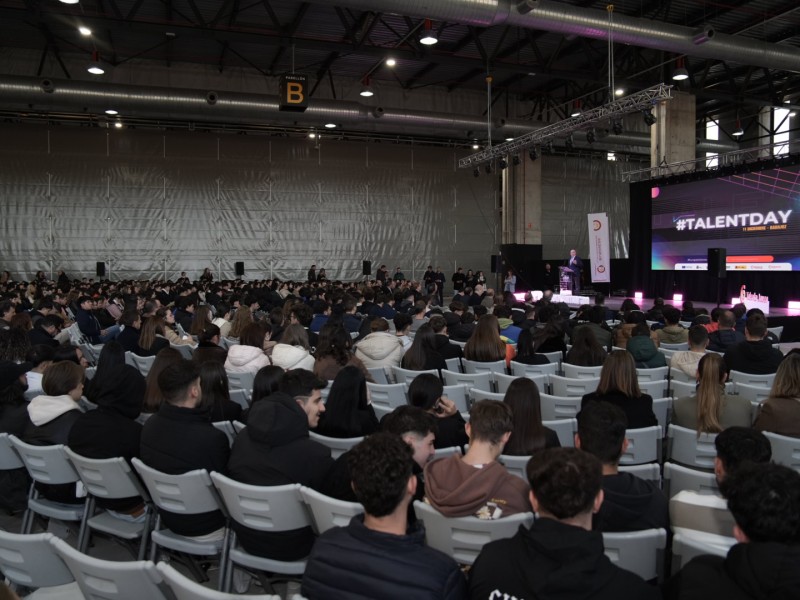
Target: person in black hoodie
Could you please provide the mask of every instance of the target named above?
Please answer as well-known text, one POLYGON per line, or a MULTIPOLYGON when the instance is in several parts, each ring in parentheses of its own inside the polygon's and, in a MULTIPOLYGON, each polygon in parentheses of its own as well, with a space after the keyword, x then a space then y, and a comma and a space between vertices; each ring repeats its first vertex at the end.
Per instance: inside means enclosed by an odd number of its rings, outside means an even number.
POLYGON ((665 585, 665 598, 672 599, 703 600, 709 598, 724 598, 728 600, 749 600, 755 598, 768 598, 774 600, 788 600, 797 596, 800 585, 800 520, 800 474, 787 467, 771 463, 746 465, 725 479, 722 489, 735 522, 733 534, 738 543, 731 548, 725 558, 713 556, 700 556, 693 559, 665 585))
MULTIPOLYGON (((194 361, 182 360, 166 367, 158 376, 157 382, 164 400, 158 411, 145 422, 141 437, 140 457, 144 463, 164 473, 171 474, 181 474, 197 469, 225 473, 230 450, 227 435, 213 427, 210 421, 210 406, 203 402, 200 380, 200 367, 194 361)), ((203 538, 207 541, 222 539, 224 534, 225 518, 220 511, 189 515, 180 515, 159 509, 163 522, 167 528, 181 535, 203 538)))
POLYGON ((119 342, 111 341, 104 345, 99 357, 97 371, 94 376, 85 385, 84 394, 89 401, 97 405, 114 403, 118 402, 123 405, 129 405, 138 409, 134 419, 138 416, 145 394, 146 384, 144 376, 134 367, 125 363, 125 350, 119 342))
POLYGON ((572 448, 550 448, 535 454, 526 467, 531 490, 530 500, 534 510, 539 516, 529 530, 523 527, 511 538, 494 541, 484 546, 470 571, 469 596, 471 600, 488 600, 492 598, 512 598, 563 599, 588 598, 595 600, 648 600, 661 598, 660 590, 644 582, 639 576, 615 566, 604 553, 602 533, 591 530, 592 514, 598 511, 603 501, 601 465, 597 459, 585 452, 572 448))
POLYGON ((469 441, 465 428, 465 421, 459 412, 454 402, 443 396, 443 385, 437 375, 425 373, 414 378, 409 387, 408 394, 408 401, 411 406, 421 408, 437 419, 437 429, 435 443, 435 449, 457 446, 463 448, 469 441))
MULTIPOLYGON (((273 393, 252 405, 248 413, 247 426, 236 438, 227 467, 228 475, 234 480, 253 485, 271 486, 297 483, 320 490, 334 462, 327 447, 309 438, 308 429, 317 427, 320 415, 325 410, 320 391, 328 384, 305 369, 289 370, 281 380, 278 392, 273 393)), ((275 533, 255 531, 234 523, 232 525, 243 548, 251 554, 281 560, 298 560, 307 557, 316 538, 310 527, 275 533)))
POLYGON ((443 359, 456 358, 460 358, 464 355, 459 345, 451 343, 448 334, 448 329, 445 317, 440 315, 435 315, 430 318, 429 323, 435 335, 433 342, 433 348, 443 359))
POLYGON ((575 441, 576 447, 596 457, 602 463, 604 499, 599 511, 593 517, 593 530, 613 532, 634 531, 658 528, 669 530, 669 509, 667 499, 658 487, 653 483, 626 472, 620 472, 618 467, 620 458, 629 445, 626 438, 627 418, 622 409, 607 402, 590 402, 578 415, 578 434, 575 441))
MULTIPOLYGON (((9 433, 21 438, 28 422, 27 405, 24 398, 24 392, 27 386, 25 373, 31 369, 33 365, 29 362, 19 364, 12 361, 2 360, 0 364, 0 433, 9 433)), ((25 467, 17 469, 10 469, 0 470, 0 487, 3 491, 0 495, 0 508, 12 512, 23 511, 27 505, 27 492, 30 481, 25 467)))
POLYGON ((728 369, 751 374, 766 374, 775 373, 783 358, 783 353, 772 345, 770 341, 766 339, 767 329, 767 322, 764 316, 757 314, 752 314, 747 320, 745 330, 745 341, 739 343, 728 348, 724 355, 724 359, 728 369))

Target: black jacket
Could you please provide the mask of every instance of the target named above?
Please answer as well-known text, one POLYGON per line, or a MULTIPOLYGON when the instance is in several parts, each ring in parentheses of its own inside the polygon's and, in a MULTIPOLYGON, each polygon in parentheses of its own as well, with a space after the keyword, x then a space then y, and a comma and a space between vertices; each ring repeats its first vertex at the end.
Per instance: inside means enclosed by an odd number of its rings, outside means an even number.
POLYGON ((494 541, 484 546, 470 573, 469 596, 471 600, 486 600, 511 597, 541 600, 648 600, 662 598, 659 589, 644 582, 639 576, 613 565, 604 553, 602 534, 566 524, 547 518, 539 518, 528 531, 523 527, 511 538, 494 541))
POLYGON ((436 334, 434 337, 433 344, 435 351, 444 359, 455 358, 459 358, 463 356, 462 348, 456 344, 452 344, 447 336, 440 334, 436 334))
POLYGON ((640 478, 630 473, 620 472, 615 475, 604 475, 603 480, 604 499, 599 512, 593 516, 593 529, 598 531, 617 532, 636 531, 657 528, 663 528, 669 531, 669 511, 667 499, 661 490, 651 482, 640 478))
POLYGON ((665 587, 665 598, 687 600, 707 600, 711 598, 723 598, 727 600, 748 600, 757 599, 784 600, 797 599, 800 588, 800 545, 790 545, 772 542, 751 542, 736 544, 730 549, 726 558, 710 556, 700 556, 689 562, 665 587))
POLYGON ((59 347, 59 342, 52 337, 40 327, 36 326, 27 333, 31 346, 40 344, 55 347, 59 347))
POLYGON ((138 344, 140 332, 139 330, 129 326, 126 326, 117 337, 116 340, 122 346, 125 351, 129 351, 142 356, 142 350, 138 344))
MULTIPOLYGON (((228 473, 231 478, 247 484, 270 486, 298 483, 319 490, 333 464, 329 449, 309 438, 307 416, 294 399, 285 393, 277 392, 252 405, 248 415, 248 426, 236 437, 228 465, 228 473)), ((250 553, 280 560, 297 560, 308 556, 315 539, 311 527, 279 533, 259 532, 233 524, 242 547, 250 553)))
POLYGON ((718 330, 709 333, 709 343, 707 349, 717 352, 724 352, 730 347, 740 342, 745 341, 745 337, 743 333, 733 330, 718 330))
POLYGON ((98 405, 105 405, 124 406, 128 412, 136 411, 132 418, 137 418, 140 411, 146 388, 146 381, 144 377, 135 367, 125 364, 113 380, 102 382, 96 377, 88 381, 85 387, 84 394, 88 400, 98 405))
POLYGON ((150 348, 148 349, 144 349, 140 347, 134 352, 139 356, 145 357, 156 356, 162 349, 170 347, 170 341, 165 338, 156 336, 150 348))
MULTIPOLYGON (((157 412, 146 421, 141 436, 140 457, 145 464, 167 474, 182 474, 195 469, 204 469, 224 473, 230 452, 227 436, 213 427, 208 410, 184 408, 163 403, 157 412)), ((225 526, 225 520, 220 511, 183 516, 165 511, 160 511, 164 524, 170 529, 182 535, 193 536, 205 535, 225 526)))
POLYGON ((597 400, 609 402, 621 408, 626 414, 628 421, 628 429, 644 428, 659 424, 652 408, 653 404, 653 398, 647 394, 642 394, 639 398, 634 398, 627 396, 620 392, 611 390, 606 395, 601 395, 597 392, 592 392, 583 396, 581 405, 582 409, 588 402, 597 400))
POLYGON ((310 600, 359 600, 367 598, 386 600, 463 600, 466 596, 466 585, 464 577, 455 561, 444 554, 424 545, 425 532, 420 522, 410 526, 405 535, 397 535, 370 530, 363 524, 363 515, 353 517, 348 527, 336 527, 324 533, 315 544, 303 577, 302 595, 310 600))
POLYGON ((728 348, 724 355, 725 363, 729 369, 751 374, 768 374, 775 373, 783 358, 783 353, 774 347, 767 339, 756 341, 747 341, 741 342, 728 348))
POLYGON ((227 350, 216 344, 209 342, 200 342, 193 352, 193 360, 201 364, 208 361, 217 362, 224 365, 227 358, 227 350))
MULTIPOLYGON (((20 511, 27 507, 27 497, 30 480, 25 467, 17 469, 0 470, 0 509, 8 511, 20 511)), ((17 404, 10 404, 0 405, 0 433, 9 433, 22 438, 25 429, 29 422, 27 410, 27 403, 21 401, 17 404)))

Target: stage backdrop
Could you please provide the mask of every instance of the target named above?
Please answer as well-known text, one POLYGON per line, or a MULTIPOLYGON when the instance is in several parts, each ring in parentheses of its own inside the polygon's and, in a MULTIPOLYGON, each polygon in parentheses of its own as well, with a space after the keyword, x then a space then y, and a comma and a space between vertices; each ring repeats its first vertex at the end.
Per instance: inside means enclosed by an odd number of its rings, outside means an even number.
POLYGON ((392 273, 398 265, 408 277, 421 277, 427 264, 440 265, 449 277, 456 265, 487 272, 499 239, 496 221, 498 177, 476 177, 456 167, 460 151, 444 148, 372 143, 341 142, 323 138, 320 144, 303 136, 287 138, 208 132, 120 130, 93 128, 2 124, 0 128, 0 196, 3 209, 0 269, 9 270, 16 279, 30 279, 37 270, 65 270, 69 275, 94 277, 96 262, 106 262, 111 279, 174 277, 182 271, 196 278, 206 266, 218 277, 232 278, 236 261, 244 261, 246 278, 303 279, 311 263, 327 270, 328 278, 361 279, 362 260, 371 260, 375 270, 384 262, 392 273))

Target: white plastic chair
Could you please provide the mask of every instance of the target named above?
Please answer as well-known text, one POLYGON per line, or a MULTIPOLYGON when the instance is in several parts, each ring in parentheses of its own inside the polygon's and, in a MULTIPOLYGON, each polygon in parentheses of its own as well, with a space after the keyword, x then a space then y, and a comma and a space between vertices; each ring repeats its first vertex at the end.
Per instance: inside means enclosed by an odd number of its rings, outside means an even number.
MULTIPOLYGON (((495 376, 495 382, 498 393, 505 393, 512 382, 522 377, 514 375, 507 375, 496 373, 495 376)), ((547 383, 548 376, 544 375, 531 375, 524 377, 535 382, 540 392, 545 392, 547 383)))
POLYGON ((653 398, 662 398, 667 396, 668 394, 669 381, 665 379, 660 380, 646 381, 639 381, 638 383, 641 393, 650 395, 653 398))
MULTIPOLYGON (((164 562, 160 562, 155 567, 177 600, 241 600, 243 594, 226 593, 210 589, 186 577, 170 565, 164 562)), ((245 595, 248 600, 282 600, 280 595, 272 594, 245 595)))
POLYGON ((212 424, 217 430, 221 431, 225 434, 228 439, 229 447, 232 447, 236 437, 237 433, 233 424, 231 421, 219 421, 217 422, 212 422, 212 424))
POLYGON ((193 359, 193 351, 198 346, 190 344, 180 344, 176 345, 171 343, 169 346, 176 350, 181 354, 184 359, 189 360, 193 359))
POLYGON ((316 533, 321 534, 334 527, 347 527, 352 517, 364 512, 363 506, 357 502, 350 502, 332 498, 305 486, 300 486, 300 493, 303 501, 310 510, 316 533))
POLYGON ((450 446, 452 447, 441 448, 434 451, 433 460, 437 460, 442 458, 446 458, 455 454, 461 455, 462 451, 461 447, 457 446, 450 446))
POLYGON ((498 457, 497 461, 504 466, 509 473, 521 478, 528 483, 526 469, 527 464, 531 457, 532 456, 522 456, 502 455, 502 454, 498 457))
POLYGON ((559 364, 559 369, 563 359, 563 353, 560 351, 553 352, 539 353, 540 354, 547 357, 550 362, 554 364, 559 364))
POLYGON ((602 369, 602 365, 597 367, 573 365, 569 363, 564 362, 561 364, 564 377, 574 379, 592 379, 599 378, 602 369))
POLYGON ((696 384, 696 377, 688 374, 681 370, 682 369, 670 369, 670 380, 673 381, 696 384))
POLYGON ((558 396, 547 394, 540 394, 542 420, 549 420, 569 419, 573 418, 577 415, 581 408, 582 397, 576 396, 558 396))
POLYGON ((667 533, 665 529, 652 529, 643 531, 627 532, 602 532, 606 556, 619 567, 637 574, 645 580, 661 579, 663 575, 663 552, 666 547, 667 533))
POLYGON ((659 426, 662 428, 662 433, 666 433, 666 429, 669 424, 672 410, 673 399, 671 397, 659 398, 654 397, 653 402, 653 411, 658 421, 659 426))
POLYGON ((648 368, 636 368, 637 378, 640 384, 646 381, 657 381, 666 380, 669 370, 669 366, 662 366, 664 367, 648 368))
POLYGON ((446 368, 451 371, 462 372, 463 368, 462 369, 461 357, 454 357, 445 359, 446 368))
POLYGON ((670 498, 679 492, 686 490, 695 492, 702 494, 714 495, 720 493, 716 479, 716 475, 712 472, 700 471, 678 464, 667 461, 664 465, 663 482, 663 489, 667 498, 670 498))
POLYGON ((679 343, 675 344, 665 343, 662 342, 659 347, 667 350, 678 351, 684 351, 689 349, 688 342, 679 343))
POLYGON ((630 473, 642 479, 654 482, 660 489, 662 481, 660 467, 658 463, 645 463, 647 464, 623 465, 619 465, 619 471, 630 473))
POLYGON ((700 533, 690 535, 686 532, 674 533, 672 541, 672 574, 676 573, 692 559, 702 555, 710 555, 725 558, 731 546, 731 542, 735 543, 736 539, 700 533), (726 544, 723 540, 729 540, 726 544))
POLYGON ((776 326, 778 327, 767 328, 767 331, 775 335, 779 342, 783 332, 784 326, 776 326))
POLYGON ((368 373, 372 376, 374 383, 385 385, 389 383, 387 376, 386 371, 383 367, 374 367, 370 368, 367 368, 368 373))
POLYGON ((335 459, 351 449, 363 440, 364 436, 349 438, 335 438, 324 436, 310 430, 309 436, 312 440, 316 441, 328 447, 331 451, 331 456, 335 459))
POLYGON ((235 402, 241 406, 243 410, 247 410, 249 407, 252 394, 252 391, 241 389, 230 389, 229 392, 230 399, 235 402))
POLYGON ((414 370, 404 369, 396 366, 392 366, 392 371, 396 383, 411 383, 411 381, 419 375, 424 374, 432 374, 439 378, 439 373, 437 369, 427 370, 414 370))
POLYGON ((769 374, 750 374, 734 370, 731 370, 729 374, 729 379, 736 384, 743 384, 770 388, 772 385, 775 377, 775 373, 769 374))
POLYGON ((408 404, 408 403, 405 383, 389 384, 382 384, 367 382, 367 388, 369 392, 372 405, 375 409, 379 406, 389 408, 390 412, 395 408, 408 404))
POLYGON ((443 370, 442 373, 445 385, 449 386, 461 384, 468 386, 468 388, 475 388, 490 392, 494 391, 492 385, 494 380, 493 373, 489 372, 475 373, 460 373, 447 370, 443 370))
POLYGON ((24 534, 13 533, 0 529, 0 571, 12 585, 27 588, 47 588, 47 598, 62 598, 66 600, 80 598, 80 593, 70 570, 50 543, 55 536, 50 533, 24 534))
POLYGON ((482 400, 486 399, 491 400, 503 401, 505 394, 501 393, 495 393, 477 389, 472 387, 469 392, 472 403, 482 400))
POLYGON ((511 371, 513 375, 518 376, 531 377, 529 376, 543 375, 548 376, 557 374, 560 367, 558 363, 551 363, 536 365, 529 365, 511 360, 510 365, 511 371))
POLYGON ((577 431, 577 418, 565 418, 567 419, 547 420, 543 420, 543 425, 555 431, 558 436, 561 447, 574 447, 574 442, 575 434, 577 431))
POLYGON ((226 372, 228 378, 229 390, 245 390, 250 396, 252 393, 254 382, 255 374, 254 372, 226 372))
POLYGON ((750 401, 755 401, 761 403, 768 398, 771 387, 752 385, 736 382, 734 386, 737 394, 750 401))
POLYGON ((507 374, 508 372, 505 360, 501 360, 492 362, 481 362, 464 359, 462 359, 462 364, 464 369, 467 374, 473 374, 488 373, 493 375, 495 373, 507 374))
POLYGON ((573 379, 556 375, 550 375, 549 380, 553 395, 558 396, 570 397, 581 396, 595 391, 600 382, 600 378, 586 379, 573 379))
POLYGON ((443 386, 443 395, 454 402, 459 412, 468 412, 469 408, 469 397, 470 399, 469 389, 466 385, 460 384, 455 385, 447 385, 443 386))
POLYGON ((146 377, 148 374, 155 360, 155 356, 144 357, 136 355, 135 353, 131 353, 130 356, 134 366, 138 369, 141 374, 146 377))
POLYGON ((626 438, 628 441, 628 448, 623 454, 620 459, 620 464, 629 465, 641 464, 655 462, 659 462, 661 457, 661 440, 663 436, 662 430, 660 426, 656 425, 650 427, 626 430, 626 438))
POLYGON ((697 431, 670 424, 667 430, 668 444, 668 450, 667 455, 668 459, 680 464, 697 469, 713 470, 716 451, 714 443, 717 434, 703 433, 698 435, 697 431))
POLYGON ((484 545, 491 541, 511 537, 516 534, 520 525, 528 527, 533 523, 533 513, 522 513, 494 520, 487 520, 474 517, 447 518, 430 505, 415 500, 414 507, 417 518, 424 524, 427 545, 447 554, 460 564, 467 565, 473 564, 484 545))
POLYGON ((800 439, 781 435, 770 432, 764 432, 764 435, 769 439, 772 450, 772 460, 777 463, 784 465, 800 472, 800 439))

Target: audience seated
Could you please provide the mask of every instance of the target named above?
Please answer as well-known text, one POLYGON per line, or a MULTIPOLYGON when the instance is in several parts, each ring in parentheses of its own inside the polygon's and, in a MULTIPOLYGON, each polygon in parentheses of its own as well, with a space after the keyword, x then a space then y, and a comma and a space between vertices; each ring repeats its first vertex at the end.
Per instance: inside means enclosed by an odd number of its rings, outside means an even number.
POLYGON ((158 411, 164 400, 161 390, 158 383, 158 377, 162 371, 171 365, 180 363, 183 359, 179 351, 170 347, 163 349, 157 354, 145 380, 146 385, 141 414, 138 421, 143 422, 158 411))
POLYGON ((701 433, 717 433, 730 426, 750 426, 752 409, 750 401, 741 396, 726 394, 724 385, 728 378, 728 370, 722 357, 715 353, 710 353, 703 356, 699 362, 698 371, 698 386, 694 396, 678 398, 674 401, 671 419, 673 424, 690 429, 694 429, 701 433))
POLYGON ((401 362, 401 366, 405 369, 418 371, 435 369, 440 371, 447 368, 444 357, 439 352, 436 345, 437 337, 430 323, 424 323, 417 331, 411 346, 404 355, 401 362))
POLYGON ((762 405, 758 416, 754 424, 754 428, 760 431, 768 431, 787 436, 800 438, 800 353, 789 353, 784 359, 778 369, 769 395, 762 405))
POLYGON ((539 322, 536 327, 530 330, 533 336, 533 348, 536 353, 562 352, 562 358, 566 350, 566 346, 564 330, 558 308, 553 305, 547 305, 538 310, 537 315, 539 322))
MULTIPOLYGON (((24 397, 26 371, 31 367, 30 363, 17 363, 6 360, 0 360, 0 433, 8 433, 22 438, 29 420, 27 411, 28 405, 24 397)), ((0 509, 14 514, 23 511, 27 505, 27 498, 29 479, 25 467, 17 469, 8 469, 0 470, 0 487, 3 491, 0 495, 0 509)))
POLYGON ((143 322, 138 341, 136 353, 140 356, 148 357, 157 355, 161 350, 170 346, 169 340, 164 337, 166 332, 166 324, 164 318, 156 314, 148 317, 143 322))
MULTIPOLYGON (((735 329, 736 323, 736 319, 733 313, 729 310, 721 310, 718 314, 718 326, 716 330, 709 329, 709 341, 708 350, 716 352, 725 352, 729 348, 745 340, 744 334, 735 329)), ((714 313, 712 309, 712 320, 714 313)))
POLYGON ((129 351, 137 354, 141 354, 141 350, 139 346, 140 331, 142 326, 142 318, 137 310, 133 309, 124 311, 118 323, 124 327, 116 339, 125 351, 129 351))
POLYGON ((639 323, 633 328, 632 337, 628 340, 626 348, 629 353, 634 357, 636 368, 654 368, 666 366, 666 358, 664 354, 658 351, 657 346, 651 338, 651 330, 647 327, 646 323, 639 323))
POLYGON ((503 400, 511 409, 513 418, 513 427, 511 435, 503 450, 503 454, 515 456, 529 456, 540 449, 560 446, 560 441, 556 432, 542 424, 540 395, 537 384, 530 379, 522 377, 515 380, 509 385, 503 400))
POLYGON ((201 364, 209 361, 218 363, 223 366, 227 359, 227 350, 219 345, 220 339, 220 330, 218 326, 212 323, 207 325, 204 329, 198 336, 198 345, 194 350, 192 354, 192 359, 201 364))
MULTIPOLYGON (((606 309, 601 305, 594 305, 587 310, 585 314, 587 322, 577 325, 572 331, 573 349, 576 344, 576 335, 579 331, 587 329, 591 331, 596 342, 604 351, 610 351, 613 344, 613 336, 611 330, 606 323, 606 309)), ((578 364, 572 362, 569 364, 578 364)))
POLYGON ((716 597, 734 600, 756 598, 788 599, 795 598, 800 587, 800 571, 796 568, 800 560, 800 474, 787 467, 775 464, 747 465, 725 480, 723 491, 735 522, 733 534, 738 543, 731 548, 726 557, 700 556, 689 562, 666 586, 666 598, 709 598, 716 597))
POLYGON ((470 598, 477 600, 509 598, 583 598, 641 600, 661 598, 658 588, 648 585, 637 575, 613 565, 605 555, 602 534, 592 530, 592 514, 598 511, 603 502, 602 471, 599 461, 588 453, 571 448, 550 448, 534 455, 528 463, 527 472, 530 485, 530 501, 538 517, 529 529, 522 528, 511 538, 494 541, 484 546, 470 572, 470 598))
POLYGON ((729 369, 751 374, 764 374, 775 373, 783 358, 782 352, 772 346, 771 342, 765 338, 767 331, 767 321, 762 315, 754 314, 747 318, 745 329, 745 340, 727 348, 724 355, 725 361, 729 369))
POLYGON ((50 314, 40 318, 35 322, 34 327, 27 333, 31 346, 41 344, 53 347, 57 347, 60 343, 55 338, 59 331, 60 326, 63 322, 59 316, 54 314, 50 314))
POLYGON ((115 325, 102 330, 96 317, 92 312, 94 301, 88 296, 80 296, 77 301, 78 307, 75 317, 77 323, 82 334, 93 344, 104 343, 116 338, 120 332, 119 326, 115 325))
POLYGON ((494 315, 484 314, 479 318, 474 332, 464 346, 464 359, 479 362, 494 362, 515 356, 513 347, 507 345, 501 337, 498 320, 494 315))
POLYGON ((370 332, 356 344, 355 355, 368 368, 383 368, 387 370, 394 366, 400 366, 404 351, 402 341, 389 332, 389 326, 384 318, 373 318, 369 323, 370 332))
POLYGON ((500 335, 516 344, 521 328, 513 324, 511 307, 503 304, 501 304, 494 307, 493 314, 497 317, 500 330, 500 335))
POLYGON ((602 505, 593 518, 593 529, 607 532, 634 531, 658 528, 669 529, 668 501, 657 485, 650 481, 642 479, 630 473, 619 471, 619 460, 629 446, 626 435, 627 419, 622 409, 607 402, 590 402, 578 415, 578 433, 575 439, 576 447, 596 457, 602 464, 603 479, 602 484, 604 496, 602 505))
MULTIPOLYGON (((238 373, 257 372, 260 368, 275 363, 274 350, 272 360, 264 353, 264 345, 269 339, 269 335, 260 323, 250 323, 244 327, 240 335, 239 343, 229 348, 224 367, 227 372, 238 373)), ((286 362, 290 362, 288 356, 294 347, 288 346, 286 362)), ((306 349, 305 356, 309 355, 306 349)), ((283 364, 279 365, 286 368, 283 364)))
POLYGON ((325 411, 321 416, 316 432, 329 437, 340 438, 349 438, 365 436, 374 433, 378 428, 378 421, 374 411, 369 401, 365 378, 363 372, 356 366, 346 366, 340 370, 333 382, 325 406, 325 411))
POLYGON ((280 383, 285 373, 283 369, 273 365, 262 367, 256 374, 253 383, 253 388, 250 403, 250 407, 241 414, 239 418, 241 422, 246 423, 250 411, 255 403, 265 398, 278 391, 280 383))
MULTIPOLYGON (((433 348, 443 359, 456 358, 462 357, 463 353, 459 345, 451 343, 448 334, 448 328, 446 320, 443 315, 434 315, 430 317, 429 323, 434 333, 433 348)), ((517 341, 515 336, 514 341, 517 341)))
POLYGON ((680 325, 681 315, 680 311, 675 307, 667 305, 662 312, 665 324, 665 326, 656 330, 657 339, 660 343, 677 344, 688 342, 688 330, 680 325))
POLYGON ((27 388, 25 391, 25 397, 29 399, 37 395, 42 393, 42 381, 44 372, 52 363, 56 352, 52 346, 42 344, 38 344, 32 346, 26 355, 26 362, 31 363, 31 368, 26 375, 27 381, 27 388))
POLYGON ((697 378, 698 364, 700 360, 705 354, 709 341, 708 331, 701 325, 693 325, 688 331, 688 341, 689 349, 684 351, 676 351, 672 356, 669 363, 672 370, 678 370, 693 378, 697 378))
POLYGON ((315 544, 303 576, 302 594, 310 600, 341 600, 357 598, 379 598, 383 600, 428 599, 458 600, 467 597, 464 576, 455 561, 440 552, 426 547, 424 529, 420 523, 409 525, 407 517, 409 507, 415 495, 418 480, 413 471, 413 452, 409 445, 395 434, 379 433, 368 438, 350 452, 352 483, 357 499, 364 507, 364 514, 354 517, 348 526, 334 528, 324 533, 315 544))
POLYGON ((465 429, 465 421, 457 409, 455 403, 443 395, 443 386, 438 376, 431 374, 420 374, 411 381, 408 391, 408 403, 412 406, 419 408, 436 418, 437 426, 435 448, 446 448, 456 446, 463 447, 469 442, 465 429))
MULTIPOLYGON (((203 400, 199 366, 195 361, 182 360, 168 366, 158 375, 157 382, 164 400, 155 414, 146 421, 141 436, 140 456, 142 461, 149 466, 166 474, 181 474, 197 469, 224 473, 230 452, 227 436, 212 426, 210 419, 210 406, 203 400)), ((181 535, 196 537, 208 541, 221 539, 224 534, 225 518, 220 511, 189 515, 181 515, 159 509, 163 522, 167 528, 181 535)))
POLYGON ((626 351, 618 350, 610 353, 603 366, 597 390, 583 396, 581 405, 582 409, 590 402, 600 400, 606 401, 618 406, 624 411, 628 420, 628 428, 635 429, 647 427, 659 424, 652 409, 653 398, 649 395, 642 393, 639 387, 635 365, 632 355, 626 351))
POLYGON ((138 416, 144 396, 146 386, 145 379, 136 368, 125 363, 125 349, 116 341, 111 341, 104 345, 99 358, 97 370, 93 378, 85 384, 83 395, 91 402, 97 405, 106 404, 112 401, 119 401, 124 405, 137 406, 137 412, 134 419, 138 416))
MULTIPOLYGON (((308 431, 318 426, 320 416, 325 410, 320 391, 328 384, 305 369, 288 370, 280 381, 279 390, 260 400, 252 406, 248 414, 247 427, 238 434, 234 442, 227 468, 229 476, 235 480, 252 485, 272 486, 298 483, 320 491, 333 463, 329 449, 309 438, 308 431)), ((280 560, 298 560, 308 556, 315 537, 310 527, 279 533, 260 532, 233 524, 239 540, 246 552, 280 560)))
POLYGON ((207 361, 202 363, 196 361, 200 366, 201 379, 200 380, 203 399, 204 404, 210 408, 210 417, 211 422, 224 421, 232 421, 239 420, 242 412, 242 406, 230 399, 229 381, 222 363, 215 361, 207 361))
MULTIPOLYGON (((620 348, 627 349, 628 340, 632 337, 634 328, 639 324, 646 321, 644 313, 637 308, 626 309, 622 311, 623 323, 618 326, 614 329, 614 346, 620 348)), ((633 304, 634 307, 637 305, 633 304)))
POLYGON ((360 369, 368 380, 372 380, 363 362, 352 353, 353 342, 351 337, 341 324, 327 323, 320 329, 315 355, 314 374, 322 379, 329 381, 334 380, 343 367, 351 365, 360 369))
MULTIPOLYGON (((600 344, 595 336, 594 330, 588 325, 576 327, 573 334, 573 343, 566 356, 566 362, 572 365, 589 367, 602 366, 608 354, 604 346, 600 344)), ((608 331, 608 339, 610 345, 611 335, 608 331)))
POLYGON ((518 477, 509 473, 497 460, 509 438, 513 427, 511 408, 502 402, 491 400, 480 400, 470 408, 470 419, 466 426, 466 431, 470 444, 465 456, 455 455, 427 464, 424 470, 426 486, 426 501, 447 517, 475 516, 485 519, 495 519, 530 511, 528 495, 528 485, 518 477))

